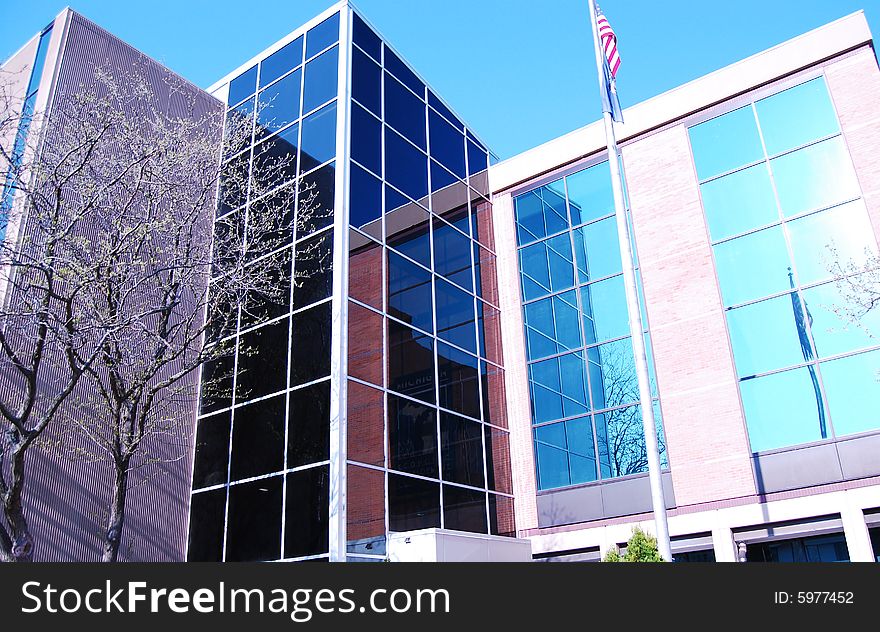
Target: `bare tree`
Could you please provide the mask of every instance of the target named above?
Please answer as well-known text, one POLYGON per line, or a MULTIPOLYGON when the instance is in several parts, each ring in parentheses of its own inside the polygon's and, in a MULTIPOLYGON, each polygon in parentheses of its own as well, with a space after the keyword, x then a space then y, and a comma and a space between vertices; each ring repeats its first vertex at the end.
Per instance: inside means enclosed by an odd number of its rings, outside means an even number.
MULTIPOLYGON (((123 74, 98 69, 92 82, 61 102, 41 124, 37 141, 16 182, 22 210, 16 241, 7 241, 12 303, 33 286, 25 273, 34 267, 55 278, 62 274, 63 292, 52 287, 36 293, 48 306, 3 314, 5 336, 30 341, 43 319, 56 324, 46 342, 53 350, 45 372, 70 387, 37 410, 46 410, 26 437, 58 455, 86 459, 110 466, 113 481, 104 531, 103 560, 116 561, 125 521, 125 502, 132 485, 150 483, 154 465, 183 458, 190 449, 200 367, 221 362, 235 349, 223 338, 234 330, 239 314, 260 317, 275 304, 288 303, 278 279, 290 276, 290 253, 278 250, 292 241, 295 201, 299 195, 301 215, 316 203, 316 191, 286 183, 296 169, 292 149, 268 139, 254 153, 254 174, 249 172, 252 113, 225 113, 219 102, 206 109, 193 88, 168 74, 162 91, 176 107, 170 108, 158 98, 145 69, 136 68, 123 74), (53 417, 64 422, 52 436, 40 437, 53 417), (258 197, 260 202, 233 210, 258 197)), ((207 394, 229 388, 223 380, 207 379, 207 394)), ((22 352, 4 343, 5 354, 14 367, 22 352)), ((37 385, 24 393, 39 402, 44 390, 37 385)), ((21 433, 22 424, 3 411, 3 420, 21 433)), ((23 468, 17 479, 20 488, 24 480, 23 468)))
POLYGON ((880 333, 872 330, 865 322, 869 314, 880 308, 880 255, 869 248, 857 258, 847 258, 840 251, 836 245, 833 243, 827 246, 824 259, 827 268, 834 278, 836 289, 840 298, 840 304, 825 306, 835 313, 845 327, 851 325, 863 331, 870 337, 877 337, 880 333))

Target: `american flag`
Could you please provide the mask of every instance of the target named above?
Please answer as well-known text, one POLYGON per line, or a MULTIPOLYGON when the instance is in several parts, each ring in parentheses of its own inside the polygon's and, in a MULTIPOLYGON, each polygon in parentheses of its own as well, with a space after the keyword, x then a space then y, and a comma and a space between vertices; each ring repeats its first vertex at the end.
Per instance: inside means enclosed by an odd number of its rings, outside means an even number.
POLYGON ((603 46, 605 56, 608 62, 610 71, 612 78, 615 78, 621 62, 617 47, 617 38, 609 22, 602 12, 597 6, 597 23, 599 32, 599 36, 603 46))

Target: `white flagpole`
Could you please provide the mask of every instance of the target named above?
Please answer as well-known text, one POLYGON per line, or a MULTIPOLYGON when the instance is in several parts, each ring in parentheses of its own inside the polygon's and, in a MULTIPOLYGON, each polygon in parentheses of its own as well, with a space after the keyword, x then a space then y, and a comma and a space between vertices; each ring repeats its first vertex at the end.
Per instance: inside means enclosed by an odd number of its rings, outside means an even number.
MULTIPOLYGON (((659 552, 666 561, 672 560, 664 494, 662 485, 660 459, 643 333, 644 329, 639 306, 636 280, 619 163, 613 120, 610 112, 603 112, 620 251, 621 255, 630 330, 635 361, 647 455, 654 519, 659 552)), ((600 90, 606 90, 604 68, 605 60, 598 29, 595 0, 588 0, 600 90)))

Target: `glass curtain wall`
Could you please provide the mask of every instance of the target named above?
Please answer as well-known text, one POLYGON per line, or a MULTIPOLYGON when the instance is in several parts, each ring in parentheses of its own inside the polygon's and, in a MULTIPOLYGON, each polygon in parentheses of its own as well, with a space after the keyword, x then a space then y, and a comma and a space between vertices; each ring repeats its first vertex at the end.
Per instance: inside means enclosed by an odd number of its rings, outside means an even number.
MULTIPOLYGON (((516 196, 514 200, 538 488, 549 489, 647 472, 647 459, 628 316, 608 163, 602 162, 516 196)), ((662 464, 666 466, 665 449, 647 331, 645 332, 662 464)))
POLYGON ((388 533, 433 527, 472 532, 514 535, 513 512, 494 251, 487 173, 489 157, 487 149, 404 62, 354 13, 351 52, 351 128, 347 407, 348 411, 347 526, 349 561, 383 560, 388 533))
POLYGON ((880 344, 875 336, 880 330, 880 310, 864 314, 857 325, 839 316, 848 311, 858 311, 841 290, 855 279, 834 282, 850 264, 858 268, 877 255, 877 245, 860 189, 824 78, 820 76, 689 128, 689 135, 726 316, 752 451, 759 452, 879 429, 876 402, 880 401, 880 344))
POLYGON ((210 392, 203 390, 197 427, 188 557, 190 561, 253 561, 327 558, 328 548, 332 258, 336 155, 337 90, 340 16, 336 13, 230 81, 227 118, 253 123, 252 141, 225 159, 224 168, 250 169, 251 184, 259 177, 261 166, 284 154, 293 158, 277 189, 264 195, 253 187, 230 201, 230 195, 218 206, 214 239, 223 239, 232 226, 243 227, 246 240, 249 223, 256 221, 272 195, 274 210, 282 199, 293 222, 279 249, 260 257, 277 257, 288 272, 277 280, 288 298, 279 304, 254 295, 237 316, 234 331, 217 332, 206 342, 233 346, 235 353, 203 368, 203 383, 212 382, 210 392))

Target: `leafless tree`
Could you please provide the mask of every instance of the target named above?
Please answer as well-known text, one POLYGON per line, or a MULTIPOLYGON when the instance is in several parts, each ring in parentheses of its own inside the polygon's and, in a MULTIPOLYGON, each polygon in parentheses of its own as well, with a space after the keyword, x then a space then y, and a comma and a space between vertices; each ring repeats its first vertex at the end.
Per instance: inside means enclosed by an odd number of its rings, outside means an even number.
MULTIPOLYGON (((223 338, 234 331, 239 314, 260 317, 273 304, 287 304, 279 279, 290 275, 290 253, 275 253, 291 242, 297 195, 301 214, 328 212, 316 207, 316 191, 287 183, 296 165, 290 148, 268 139, 254 154, 254 175, 248 169, 253 117, 235 112, 227 116, 219 102, 205 111, 192 87, 168 74, 162 91, 175 105, 173 114, 148 80, 146 69, 136 68, 121 73, 98 68, 93 82, 61 101, 40 124, 15 180, 17 209, 8 218, 15 231, 4 247, 9 289, 3 319, 3 360, 21 373, 22 386, 9 393, 13 401, 0 410, 11 431, 2 451, 20 465, 4 490, 4 514, 12 536, 0 535, 6 558, 27 559, 16 537, 32 545, 21 507, 25 450, 36 442, 57 456, 88 459, 110 467, 113 482, 104 529, 103 561, 116 561, 124 528, 126 496, 133 485, 151 483, 156 464, 183 458, 190 449, 200 367, 221 361, 235 349, 223 338), (19 360, 23 352, 40 346, 49 349, 38 359, 49 389, 42 385, 36 371, 19 360), (20 421, 15 411, 38 411, 38 419, 20 421), (57 432, 44 433, 51 421, 57 420, 57 432), (214 223, 215 207, 223 217, 214 223), (259 198, 239 211, 231 210, 259 198), (40 284, 30 279, 40 273, 40 284)), ((223 380, 206 380, 207 394, 229 388, 223 380)))
POLYGON ((880 331, 873 331, 865 322, 868 316, 880 308, 880 255, 869 249, 856 258, 845 257, 834 243, 827 246, 824 258, 827 268, 834 278, 837 292, 841 303, 827 306, 838 316, 843 326, 851 325, 863 331, 872 338, 879 336, 880 331))

